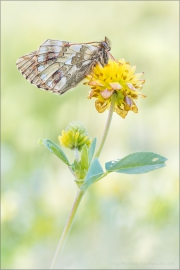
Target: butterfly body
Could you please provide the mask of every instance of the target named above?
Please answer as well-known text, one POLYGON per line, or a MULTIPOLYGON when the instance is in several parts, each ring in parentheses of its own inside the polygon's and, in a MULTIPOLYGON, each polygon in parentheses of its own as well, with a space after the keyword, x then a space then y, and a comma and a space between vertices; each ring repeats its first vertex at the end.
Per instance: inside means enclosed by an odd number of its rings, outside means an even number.
POLYGON ((50 91, 54 93, 63 94, 68 90, 75 87, 78 83, 84 79, 86 75, 90 73, 93 66, 98 62, 103 66, 108 62, 109 57, 110 43, 106 37, 104 42, 99 42, 85 43, 81 44, 75 43, 70 43, 66 41, 52 40, 48 39, 41 45, 37 51, 28 54, 21 57, 17 60, 16 64, 19 70, 22 74, 29 82, 33 84, 39 88, 50 91))

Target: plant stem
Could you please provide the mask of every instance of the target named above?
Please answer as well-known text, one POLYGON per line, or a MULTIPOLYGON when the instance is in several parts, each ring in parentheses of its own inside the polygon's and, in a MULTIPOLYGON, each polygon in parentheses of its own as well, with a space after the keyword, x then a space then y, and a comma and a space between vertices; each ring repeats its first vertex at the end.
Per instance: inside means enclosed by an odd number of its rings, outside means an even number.
POLYGON ((62 251, 66 241, 69 233, 71 229, 72 224, 76 213, 82 198, 85 192, 85 191, 80 190, 78 189, 76 197, 70 213, 64 229, 62 234, 58 245, 52 262, 50 269, 54 269, 55 266, 57 262, 58 258, 62 251))
POLYGON ((102 139, 98 150, 95 156, 95 157, 99 157, 103 147, 106 140, 106 139, 109 129, 111 122, 114 109, 115 102, 116 98, 116 93, 113 93, 112 95, 110 109, 109 108, 109 113, 106 124, 102 139))
POLYGON ((78 148, 74 148, 74 156, 77 161, 79 161, 79 155, 78 148))

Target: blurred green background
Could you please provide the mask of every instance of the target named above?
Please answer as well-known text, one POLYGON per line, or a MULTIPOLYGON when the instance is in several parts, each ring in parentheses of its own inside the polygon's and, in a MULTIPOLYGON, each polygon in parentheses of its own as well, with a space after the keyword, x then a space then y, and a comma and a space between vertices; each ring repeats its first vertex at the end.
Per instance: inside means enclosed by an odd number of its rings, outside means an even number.
MULTIPOLYGON (((101 41, 106 35, 112 42, 112 53, 116 59, 124 58, 137 68, 137 72, 144 71, 145 84, 142 92, 148 98, 138 100, 139 114, 130 112, 125 120, 114 114, 111 127, 106 144, 100 159, 101 163, 139 151, 152 151, 168 158, 167 167, 147 174, 135 175, 112 174, 90 187, 81 204, 61 259, 57 265, 57 269, 178 269, 178 167, 179 161, 178 148, 178 103, 179 15, 178 11, 179 1, 45 1, 1 1, 2 27, 2 40, 1 45, 2 67, 2 197, 2 250, 1 265, 2 269, 48 269, 76 194, 76 186, 68 169, 53 155, 37 143, 39 138, 48 138, 58 143, 57 137, 70 121, 77 120, 83 122, 87 128, 91 137, 97 137, 99 143, 108 113, 99 114, 94 108, 94 99, 88 101, 87 96, 89 89, 81 83, 76 89, 62 96, 54 95, 38 89, 25 80, 16 67, 15 62, 20 56, 36 50, 47 39, 54 39, 80 42, 101 41)), ((73 160, 73 154, 65 149, 66 154, 73 160)))

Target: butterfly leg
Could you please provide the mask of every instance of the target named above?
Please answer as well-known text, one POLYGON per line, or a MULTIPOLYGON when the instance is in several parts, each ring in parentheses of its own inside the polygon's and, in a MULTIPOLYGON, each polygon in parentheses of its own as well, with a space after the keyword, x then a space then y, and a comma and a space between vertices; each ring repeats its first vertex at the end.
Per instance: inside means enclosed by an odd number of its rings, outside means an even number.
MULTIPOLYGON (((94 60, 91 65, 89 69, 87 70, 86 71, 85 77, 86 76, 88 76, 93 70, 93 69, 98 62, 97 60, 94 60)), ((92 81, 93 75, 93 73, 91 77, 91 78, 88 83, 88 84, 92 81)))
POLYGON ((108 54, 110 57, 112 59, 116 62, 118 62, 109 51, 108 54))

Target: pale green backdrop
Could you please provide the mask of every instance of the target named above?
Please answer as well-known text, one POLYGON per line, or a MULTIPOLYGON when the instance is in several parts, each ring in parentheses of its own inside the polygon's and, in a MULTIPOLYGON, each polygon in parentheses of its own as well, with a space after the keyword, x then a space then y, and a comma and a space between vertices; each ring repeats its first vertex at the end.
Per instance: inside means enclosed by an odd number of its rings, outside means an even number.
MULTIPOLYGON (((178 269, 178 149, 178 96, 179 24, 178 1, 1 1, 1 18, 2 94, 2 198, 2 252, 1 265, 2 269, 48 269, 76 193, 76 186, 68 169, 53 155, 37 143, 39 138, 48 138, 58 143, 57 137, 70 121, 79 120, 85 124, 91 137, 96 137, 100 140, 108 112, 100 114, 95 110, 94 100, 87 100, 89 88, 81 83, 77 88, 61 97, 38 89, 25 80, 16 68, 15 62, 20 56, 36 50, 47 39, 55 39, 79 42, 103 40, 106 35, 112 42, 112 53, 116 59, 124 58, 137 68, 137 72, 144 71, 146 82, 142 91, 148 98, 138 100, 139 114, 130 112, 125 120, 114 114, 111 127, 106 144, 100 159, 101 163, 139 151, 152 151, 168 158, 167 167, 147 174, 134 175, 113 174, 92 186, 84 197, 62 256, 57 265, 57 269, 178 269)), ((66 154, 73 160, 72 152, 65 150, 66 154)))

